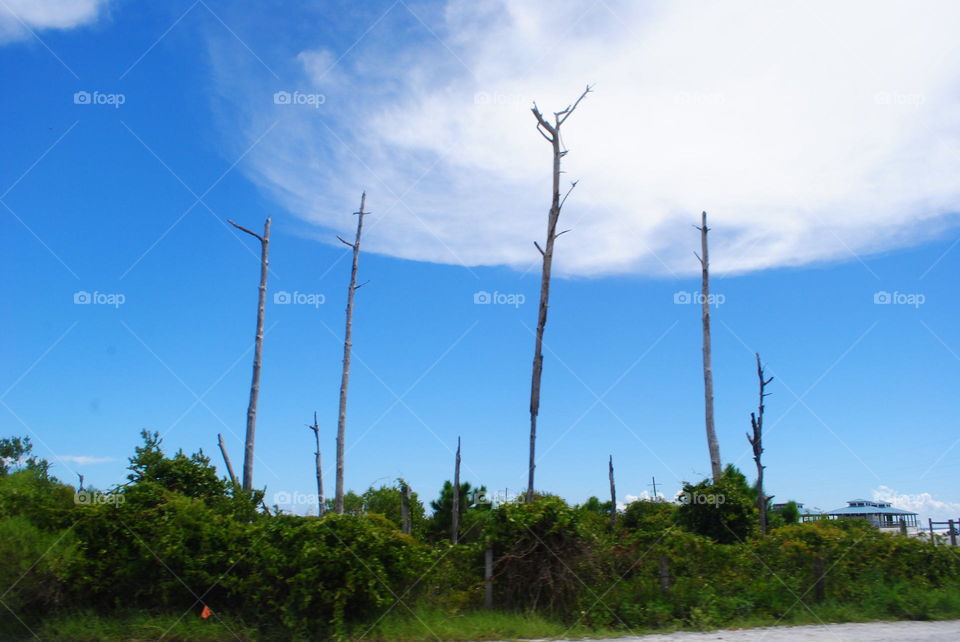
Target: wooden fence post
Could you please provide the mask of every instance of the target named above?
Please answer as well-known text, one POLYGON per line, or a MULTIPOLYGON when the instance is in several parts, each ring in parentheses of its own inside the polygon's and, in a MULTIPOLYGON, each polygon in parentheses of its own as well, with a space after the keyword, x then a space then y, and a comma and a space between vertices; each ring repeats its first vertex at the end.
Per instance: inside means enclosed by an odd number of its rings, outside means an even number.
POLYGON ((662 554, 659 557, 659 573, 661 589, 664 594, 668 593, 670 589, 670 577, 669 572, 668 559, 666 555, 662 554))
POLYGON ((490 545, 486 548, 484 557, 485 563, 485 578, 484 601, 484 608, 488 610, 493 609, 493 547, 490 545))
POLYGON ((957 546, 957 532, 955 526, 955 521, 951 519, 948 522, 949 526, 949 530, 951 546, 957 546))
POLYGON ((816 556, 813 561, 814 579, 814 597, 816 602, 822 602, 825 596, 824 583, 823 581, 825 572, 824 569, 824 561, 822 557, 816 556))
POLYGON ((930 538, 933 545, 934 546, 936 546, 936 538, 934 534, 932 518, 928 518, 928 523, 930 538))

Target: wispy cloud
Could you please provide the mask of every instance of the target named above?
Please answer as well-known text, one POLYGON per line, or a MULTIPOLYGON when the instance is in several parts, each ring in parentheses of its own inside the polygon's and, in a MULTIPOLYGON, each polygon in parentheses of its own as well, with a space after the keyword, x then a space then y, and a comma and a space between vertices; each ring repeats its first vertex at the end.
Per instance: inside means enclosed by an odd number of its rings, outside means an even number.
POLYGON ((556 269, 566 274, 693 272, 694 223, 701 209, 710 212, 715 230, 715 271, 732 272, 837 260, 919 242, 943 233, 960 207, 960 102, 955 78, 960 70, 960 49, 954 47, 960 4, 949 2, 911 3, 887 1, 815 2, 636 3, 624 1, 527 3, 449 0, 441 12, 414 17, 402 2, 346 56, 320 42, 299 52, 299 77, 289 79, 291 86, 325 94, 323 105, 273 104, 274 78, 259 86, 239 69, 219 68, 219 81, 241 120, 229 130, 251 138, 279 119, 281 124, 250 155, 247 172, 296 215, 324 228, 347 229, 361 188, 378 217, 365 246, 383 254, 425 261, 526 267, 539 258, 531 242, 543 236, 549 197, 550 149, 535 131, 529 107, 534 98, 545 111, 561 110, 590 82, 597 86, 566 126, 566 178, 581 180, 565 208, 562 224, 574 230, 560 240, 556 269), (407 20, 402 30, 390 22, 407 20))
POLYGON ((79 455, 61 455, 56 458, 62 461, 82 465, 90 465, 115 461, 117 459, 110 457, 102 457, 79 455))
POLYGON ((90 23, 96 20, 110 0, 0 0, 0 43, 30 38, 31 30, 38 31, 50 29, 70 29, 90 23))

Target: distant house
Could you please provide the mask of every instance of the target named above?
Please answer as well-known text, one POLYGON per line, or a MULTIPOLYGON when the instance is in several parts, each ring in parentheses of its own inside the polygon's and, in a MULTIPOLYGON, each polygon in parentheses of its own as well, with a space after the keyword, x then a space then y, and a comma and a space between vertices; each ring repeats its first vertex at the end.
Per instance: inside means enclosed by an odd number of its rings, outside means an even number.
MULTIPOLYGON (((785 509, 789 502, 785 502, 781 503, 772 503, 772 510, 779 511, 785 509)), ((799 502, 794 502, 799 510, 802 512, 803 504, 799 502)))
POLYGON ((817 519, 845 519, 849 518, 864 519, 881 530, 899 531, 905 528, 909 534, 916 534, 918 525, 917 513, 895 508, 888 502, 854 499, 847 502, 849 506, 817 514, 801 514, 801 521, 811 521, 817 519))
MULTIPOLYGON (((794 502, 797 507, 799 516, 800 516, 802 522, 804 517, 812 515, 816 516, 821 514, 818 508, 805 508, 804 503, 798 502, 794 502)), ((784 502, 782 503, 772 503, 772 511, 781 511, 785 509, 789 502, 784 502)))

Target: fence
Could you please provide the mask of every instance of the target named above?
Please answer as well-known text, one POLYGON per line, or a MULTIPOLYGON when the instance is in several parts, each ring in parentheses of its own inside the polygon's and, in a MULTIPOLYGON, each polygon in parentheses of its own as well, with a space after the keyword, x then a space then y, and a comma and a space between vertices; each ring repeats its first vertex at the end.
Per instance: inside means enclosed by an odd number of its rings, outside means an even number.
POLYGON ((946 533, 949 537, 949 544, 952 546, 957 546, 958 533, 960 528, 960 519, 956 520, 951 519, 946 521, 934 521, 928 518, 929 533, 932 542, 933 542, 935 546, 939 537, 934 537, 934 526, 946 526, 946 533))

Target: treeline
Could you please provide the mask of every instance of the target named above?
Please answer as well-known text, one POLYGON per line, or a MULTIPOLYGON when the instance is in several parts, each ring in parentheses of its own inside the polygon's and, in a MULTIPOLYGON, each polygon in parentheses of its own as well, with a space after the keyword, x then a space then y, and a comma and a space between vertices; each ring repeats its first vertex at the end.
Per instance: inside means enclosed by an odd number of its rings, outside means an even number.
POLYGON ((259 631, 264 639, 314 639, 374 637, 381 617, 436 608, 453 617, 484 608, 484 552, 493 551, 493 605, 496 610, 542 615, 571 626, 626 630, 683 626, 705 628, 752 620, 773 621, 800 610, 830 605, 837 619, 874 617, 929 618, 960 615, 960 561, 953 551, 917 539, 882 534, 860 520, 796 524, 791 514, 771 514, 768 535, 760 535, 754 492, 737 470, 729 466, 719 480, 685 485, 681 502, 635 501, 619 512, 595 498, 575 507, 550 494, 536 493, 532 501, 483 502, 484 489, 460 486, 458 545, 450 544, 454 486, 447 482, 431 505, 431 515, 415 493, 408 497, 409 534, 402 532, 402 484, 345 494, 345 513, 327 512, 322 518, 261 510, 262 494, 220 477, 205 454, 164 453, 156 434, 144 432, 144 440, 130 459, 128 482, 104 491, 68 486, 50 475, 48 463, 32 455, 29 440, 0 439, 0 581, 3 604, 16 616, 0 618, 0 638, 28 637, 48 619, 77 612, 112 616, 136 610, 198 620, 203 610, 229 630, 259 631))

